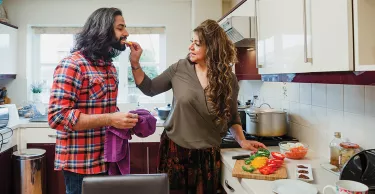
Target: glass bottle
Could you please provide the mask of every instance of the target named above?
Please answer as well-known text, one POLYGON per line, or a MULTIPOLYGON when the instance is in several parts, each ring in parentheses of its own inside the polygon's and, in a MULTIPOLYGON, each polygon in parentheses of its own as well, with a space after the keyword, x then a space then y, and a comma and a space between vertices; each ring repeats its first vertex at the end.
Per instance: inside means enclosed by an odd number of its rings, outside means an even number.
POLYGON ((339 167, 339 163, 340 149, 341 149, 340 144, 344 141, 341 138, 341 133, 339 132, 335 132, 334 134, 334 138, 330 143, 330 164, 335 166, 338 167, 339 167))

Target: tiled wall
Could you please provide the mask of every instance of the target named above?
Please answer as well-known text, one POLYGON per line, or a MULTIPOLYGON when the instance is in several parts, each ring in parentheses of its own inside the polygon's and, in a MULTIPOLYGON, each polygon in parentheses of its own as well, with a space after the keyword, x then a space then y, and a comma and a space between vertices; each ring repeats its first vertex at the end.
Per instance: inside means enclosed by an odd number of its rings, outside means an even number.
POLYGON ((260 103, 267 102, 274 108, 284 110, 288 112, 290 124, 289 134, 306 143, 313 149, 319 153, 324 157, 329 157, 329 144, 333 137, 335 131, 341 132, 343 137, 352 142, 357 143, 362 147, 366 149, 375 148, 375 86, 336 85, 326 84, 285 83, 275 82, 245 81, 240 81, 240 98, 249 99, 255 94, 259 95, 260 103))

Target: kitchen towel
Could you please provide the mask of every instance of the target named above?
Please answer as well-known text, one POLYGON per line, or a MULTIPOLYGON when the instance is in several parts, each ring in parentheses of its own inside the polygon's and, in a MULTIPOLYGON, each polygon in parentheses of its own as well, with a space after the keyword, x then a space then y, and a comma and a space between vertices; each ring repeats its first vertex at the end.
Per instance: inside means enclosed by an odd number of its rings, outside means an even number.
POLYGON ((134 128, 130 129, 118 129, 114 127, 109 127, 106 131, 105 141, 104 148, 104 158, 107 163, 108 161, 108 175, 124 175, 130 173, 130 150, 128 140, 130 141, 132 133, 139 137, 147 137, 155 132, 156 128, 156 118, 151 115, 150 112, 144 109, 138 109, 130 112, 134 114, 138 114, 138 122, 134 128))

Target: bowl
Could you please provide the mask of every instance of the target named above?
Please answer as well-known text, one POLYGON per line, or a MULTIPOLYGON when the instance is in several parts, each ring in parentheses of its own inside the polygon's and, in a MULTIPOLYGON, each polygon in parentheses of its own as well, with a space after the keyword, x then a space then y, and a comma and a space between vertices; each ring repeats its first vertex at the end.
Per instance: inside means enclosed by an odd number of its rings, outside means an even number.
POLYGON ((285 155, 286 158, 300 160, 298 159, 303 159, 306 155, 308 151, 308 145, 306 144, 294 141, 283 141, 279 143, 280 151, 281 153, 285 155))

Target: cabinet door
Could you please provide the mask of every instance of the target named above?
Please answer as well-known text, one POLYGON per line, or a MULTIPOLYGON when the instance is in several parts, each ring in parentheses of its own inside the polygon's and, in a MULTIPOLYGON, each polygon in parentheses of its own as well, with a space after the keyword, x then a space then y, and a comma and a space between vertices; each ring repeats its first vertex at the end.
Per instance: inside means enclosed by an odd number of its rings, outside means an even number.
POLYGON ((375 28, 374 24, 375 12, 375 0, 353 0, 353 17, 354 21, 353 23, 354 33, 355 63, 355 71, 375 71, 375 28))
MULTIPOLYGON (((352 0, 305 0, 311 9, 312 51, 313 64, 310 72, 342 71, 354 71, 353 46, 352 0)), ((373 21, 370 25, 373 26, 373 21)), ((368 39, 364 40, 368 42, 368 39)), ((368 18, 372 21, 373 19, 368 18)))
POLYGON ((146 149, 144 143, 140 143, 136 142, 132 143, 133 142, 129 143, 130 149, 130 173, 133 174, 147 174, 147 168, 146 164, 147 154, 146 149))
POLYGON ((38 148, 46 150, 46 162, 47 168, 46 166, 47 179, 46 184, 47 182, 47 194, 64 194, 66 193, 65 189, 65 185, 64 178, 62 171, 55 171, 54 168, 55 145, 54 143, 53 143, 28 143, 26 148, 38 148))
POLYGON ((305 72, 309 72, 311 67, 311 43, 310 18, 304 0, 257 0, 256 3, 257 27, 258 32, 257 55, 257 62, 260 74, 288 73, 305 72))
POLYGON ((13 178, 12 165, 12 155, 14 151, 17 151, 17 146, 12 146, 14 147, 9 148, 1 153, 0 154, 0 189, 1 193, 12 193, 12 182, 13 178))
POLYGON ((16 64, 17 56, 16 58, 17 50, 17 29, 1 24, 0 25, 0 66, 1 66, 0 70, 0 74, 16 74, 16 64))
POLYGON ((151 174, 157 173, 158 169, 159 159, 159 147, 160 143, 158 142, 151 142, 147 143, 144 143, 148 154, 147 155, 146 161, 147 171, 150 175, 151 174))

